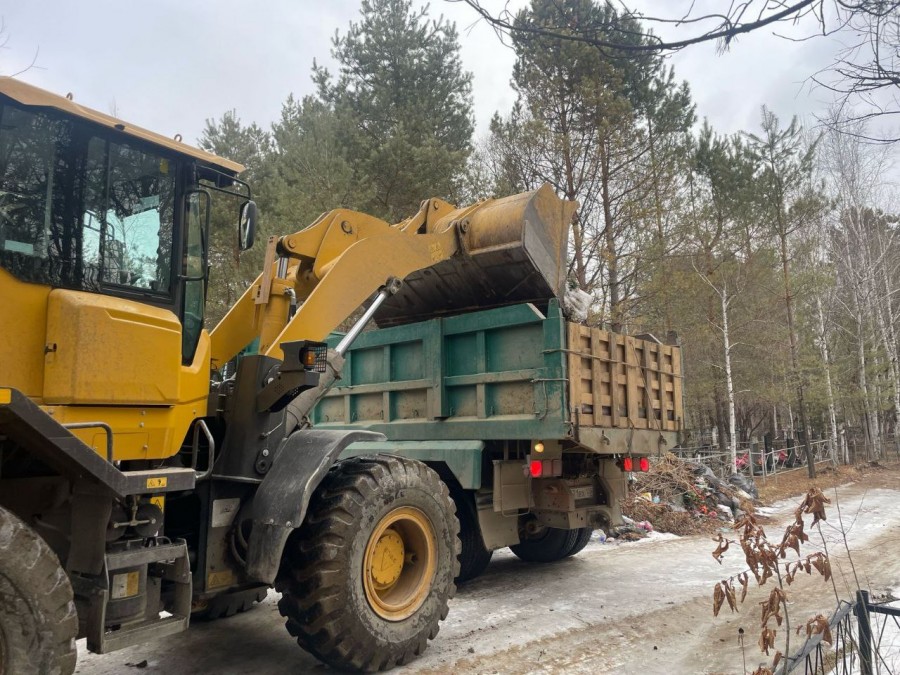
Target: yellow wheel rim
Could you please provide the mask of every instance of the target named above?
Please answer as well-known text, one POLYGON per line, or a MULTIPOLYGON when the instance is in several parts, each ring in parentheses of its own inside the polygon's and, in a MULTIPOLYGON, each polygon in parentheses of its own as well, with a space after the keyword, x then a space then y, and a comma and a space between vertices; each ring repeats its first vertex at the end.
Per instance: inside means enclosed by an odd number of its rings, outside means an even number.
POLYGON ((382 618, 391 621, 400 621, 409 617, 419 609, 427 597, 435 576, 437 554, 436 539, 432 523, 423 512, 413 507, 399 507, 386 514, 378 523, 367 542, 363 564, 364 589, 368 603, 374 612, 382 618))

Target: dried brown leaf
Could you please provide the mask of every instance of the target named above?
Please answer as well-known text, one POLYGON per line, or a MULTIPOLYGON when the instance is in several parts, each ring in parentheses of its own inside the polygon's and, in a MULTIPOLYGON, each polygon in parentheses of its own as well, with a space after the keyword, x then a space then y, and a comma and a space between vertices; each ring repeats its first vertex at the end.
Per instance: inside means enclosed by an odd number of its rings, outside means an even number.
POLYGON ((819 614, 811 618, 805 624, 807 636, 817 635, 821 634, 823 641, 829 644, 833 644, 833 638, 828 620, 825 616, 819 614))
POLYGON ((728 550, 730 542, 721 535, 723 534, 719 534, 718 536, 716 549, 712 553, 712 555, 717 562, 722 563, 724 553, 728 550))
POLYGON ((768 657, 769 653, 769 650, 774 648, 774 644, 776 635, 776 631, 768 628, 764 628, 761 633, 760 639, 758 643, 760 650, 764 652, 768 657))
POLYGON ((726 599, 732 612, 737 611, 737 603, 734 589, 732 584, 728 582, 723 582, 723 586, 725 587, 725 593, 726 599))
POLYGON ((713 609, 714 617, 717 617, 720 610, 725 599, 725 593, 721 586, 721 583, 717 583, 714 589, 713 605, 713 609))

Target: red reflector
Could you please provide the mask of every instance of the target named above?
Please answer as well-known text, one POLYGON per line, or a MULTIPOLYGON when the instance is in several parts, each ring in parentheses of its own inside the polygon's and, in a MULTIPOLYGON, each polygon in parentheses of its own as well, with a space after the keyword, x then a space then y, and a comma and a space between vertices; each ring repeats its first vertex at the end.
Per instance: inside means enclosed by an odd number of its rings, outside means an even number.
POLYGON ((624 471, 629 472, 633 471, 633 459, 630 457, 625 457, 622 461, 622 467, 624 471))
POLYGON ((541 460, 531 460, 529 467, 531 476, 535 478, 542 476, 543 470, 543 465, 541 460))
POLYGON ((650 465, 649 458, 645 457, 641 457, 639 460, 639 469, 641 472, 645 472, 649 471, 650 465))

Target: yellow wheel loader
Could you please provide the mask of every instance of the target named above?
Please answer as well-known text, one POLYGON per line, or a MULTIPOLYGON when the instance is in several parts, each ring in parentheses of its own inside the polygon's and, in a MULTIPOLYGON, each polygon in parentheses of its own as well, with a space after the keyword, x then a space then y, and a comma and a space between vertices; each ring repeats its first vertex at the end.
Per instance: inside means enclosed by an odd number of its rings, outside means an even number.
POLYGON ((382 440, 382 435, 362 430, 315 430, 306 414, 340 374, 340 358, 372 317, 385 325, 515 302, 547 302, 562 286, 568 223, 575 204, 559 201, 549 188, 459 209, 435 198, 424 201, 418 213, 397 225, 339 208, 295 233, 269 239, 260 275, 212 332, 204 329, 210 213, 232 208, 237 249, 252 246, 257 215, 249 186, 237 178, 243 167, 10 78, 0 80, 0 674, 72 673, 76 662, 75 638, 85 637, 89 650, 102 653, 186 630, 192 615, 214 618, 247 608, 275 585, 289 632, 312 654, 339 668, 377 670, 408 662, 423 651, 445 617, 459 567, 459 523, 439 466, 388 455, 338 459, 352 442, 382 440), (362 307, 363 315, 332 353, 325 352, 325 337, 362 307))

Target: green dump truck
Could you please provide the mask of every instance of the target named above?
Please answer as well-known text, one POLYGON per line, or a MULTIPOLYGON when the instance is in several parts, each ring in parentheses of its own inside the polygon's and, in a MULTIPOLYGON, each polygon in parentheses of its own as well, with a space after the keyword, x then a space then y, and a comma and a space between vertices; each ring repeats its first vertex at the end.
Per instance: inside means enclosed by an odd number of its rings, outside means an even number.
MULTIPOLYGON (((434 468, 449 487, 460 519, 462 545, 460 582, 475 577, 486 568, 493 550, 508 546, 523 561, 548 562, 570 556, 584 548, 595 528, 607 530, 621 523, 620 500, 625 496, 629 473, 648 469, 648 457, 676 446, 683 421, 681 353, 677 344, 663 344, 652 336, 631 337, 567 322, 556 299, 549 301, 541 312, 534 304, 520 304, 369 331, 360 335, 346 356, 340 379, 312 411, 309 422, 318 429, 367 429, 385 434, 387 441, 352 443, 343 457, 387 453, 419 460, 434 468)), ((332 348, 341 336, 333 335, 332 348)))

